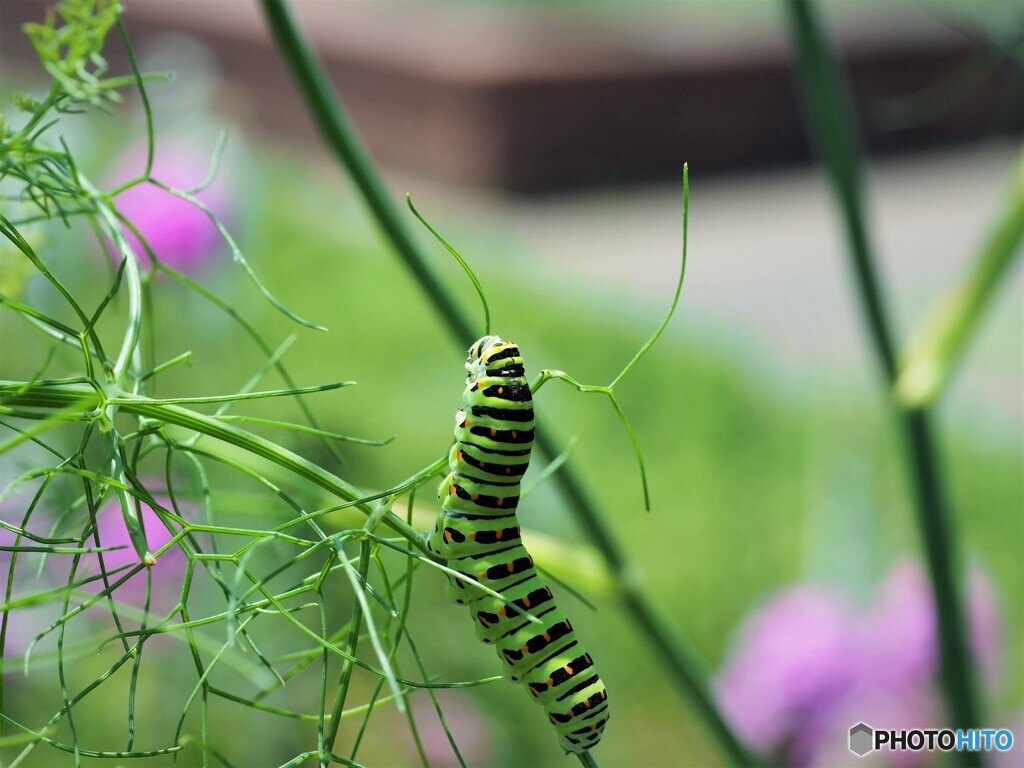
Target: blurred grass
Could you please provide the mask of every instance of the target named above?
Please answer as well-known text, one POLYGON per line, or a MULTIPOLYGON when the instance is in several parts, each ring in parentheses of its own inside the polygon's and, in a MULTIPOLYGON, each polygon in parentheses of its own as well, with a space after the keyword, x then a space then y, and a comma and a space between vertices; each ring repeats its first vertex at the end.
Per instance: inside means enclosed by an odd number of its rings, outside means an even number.
MULTIPOLYGON (((806 381, 806 402, 780 391, 781 372, 715 351, 715 340, 688 335, 685 288, 681 313, 660 343, 622 385, 621 400, 646 451, 654 512, 644 513, 639 478, 628 441, 607 403, 552 384, 541 392, 537 408, 556 420, 562 434, 581 437, 571 460, 614 516, 609 522, 657 603, 710 665, 718 666, 737 623, 769 590, 816 572, 822 551, 864 551, 859 576, 883 573, 885 564, 900 553, 917 550, 917 537, 900 467, 897 441, 870 392, 833 391, 824 399, 816 381, 806 381), (862 542, 830 539, 826 517, 863 517, 862 542)), ((398 441, 381 449, 342 445, 344 477, 367 488, 383 487, 428 463, 448 449, 463 376, 460 359, 417 287, 363 223, 359 205, 291 158, 261 159, 244 205, 250 212, 237 229, 242 247, 259 273, 284 302, 331 329, 329 335, 303 331, 284 359, 299 385, 353 378, 359 386, 314 396, 312 403, 327 429, 373 439, 398 434, 398 441)), ((469 252, 495 311, 494 330, 521 344, 531 373, 558 366, 583 381, 607 381, 638 348, 651 329, 637 324, 635 311, 590 301, 548 279, 541 269, 522 259, 478 260, 469 252)), ((616 701, 615 718, 599 753, 602 764, 659 764, 669 755, 713 765, 718 753, 639 647, 616 604, 598 594, 596 615, 566 595, 567 609, 598 661, 616 701)), ((1024 664, 1022 616, 1011 608, 1024 603, 1024 576, 1019 565, 1024 489, 1020 450, 974 443, 968 435, 947 432, 943 453, 966 552, 979 561, 994 580, 1006 611, 1010 671, 1024 664)), ((194 361, 161 377, 158 396, 233 392, 263 363, 260 352, 236 333, 227 318, 169 282, 156 285, 157 322, 163 326, 159 360, 193 349, 194 361)), ((476 641, 464 613, 443 600, 441 578, 427 574, 418 579, 413 619, 430 670, 452 680, 494 673, 493 655, 476 641)), ((495 742, 490 765, 564 765, 535 706, 504 683, 458 692, 491 719, 495 742)), ((216 704, 212 724, 246 734, 229 746, 234 761, 292 754, 312 744, 312 725, 298 724, 286 733, 281 722, 216 704)), ((297 330, 256 296, 225 256, 225 263, 203 277, 278 342, 297 330)), ((1 313, 2 379, 30 375, 46 348, 12 313, 1 313)), ((523 506, 524 524, 572 542, 582 540, 554 492, 542 487, 523 506)), ((411 747, 387 735, 399 723, 388 714, 372 721, 362 760, 371 765, 413 761, 411 747)), ((276 514, 265 496, 247 495, 244 489, 215 498, 227 520, 276 514)), ((82 281, 97 274, 97 263, 82 245, 56 239, 68 261, 58 263, 59 275, 82 281)), ((297 420, 294 403, 260 402, 233 412, 297 420)), ((153 718, 182 682, 165 674, 148 689, 153 718)), ((1024 679, 1011 674, 993 713, 1024 704, 1024 679)), ((333 469, 333 460, 316 441, 292 434, 290 446, 333 469)), ((455 264, 438 254, 438 265, 455 290, 471 295, 472 289, 455 264)), ((313 710, 316 691, 293 686, 286 692, 293 706, 313 710)), ((107 720, 111 744, 123 737, 123 712, 113 704, 107 720)), ((350 703, 364 702, 374 681, 358 673, 350 703)), ((344 622, 348 605, 330 606, 336 626, 344 622)), ((417 502, 430 510, 435 503, 427 492, 417 502)), ((856 573, 827 574, 856 584, 856 573)), ((91 741, 106 740, 97 722, 91 741)))

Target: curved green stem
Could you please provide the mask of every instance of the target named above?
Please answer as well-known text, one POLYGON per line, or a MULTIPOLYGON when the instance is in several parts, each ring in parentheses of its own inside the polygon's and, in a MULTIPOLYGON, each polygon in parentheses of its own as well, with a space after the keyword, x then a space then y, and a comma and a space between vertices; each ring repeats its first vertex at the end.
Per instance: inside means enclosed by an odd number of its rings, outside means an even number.
POLYGON ((612 389, 633 369, 659 338, 665 330, 676 311, 685 279, 687 261, 688 243, 689 184, 688 173, 688 164, 683 165, 683 237, 682 254, 679 274, 675 291, 669 310, 661 323, 648 340, 619 374, 608 386, 612 389))
POLYGON ((421 223, 449 253, 453 256, 469 277, 480 299, 484 313, 484 331, 482 335, 491 335, 491 322, 489 306, 484 290, 475 273, 470 266, 458 252, 418 211, 412 201, 411 194, 406 194, 407 206, 421 223))
POLYGON ((83 177, 79 176, 78 180, 83 189, 88 193, 98 215, 103 222, 110 236, 124 260, 125 273, 129 303, 129 321, 119 354, 114 365, 112 376, 115 381, 122 380, 132 365, 140 336, 142 317, 142 286, 137 257, 127 240, 116 216, 103 196, 83 177))
POLYGON ((341 102, 334 97, 332 87, 325 72, 316 55, 300 32, 287 3, 280 0, 260 0, 277 46, 289 67, 324 141, 350 175, 381 229, 407 267, 445 316, 450 327, 460 346, 477 337, 473 327, 447 287, 430 269, 427 256, 412 237, 359 138, 341 102))
MULTIPOLYGON (((646 467, 639 441, 625 413, 621 407, 614 393, 614 387, 631 367, 635 365, 644 352, 646 348, 638 353, 623 372, 608 386, 582 384, 561 370, 543 370, 531 386, 534 393, 548 380, 561 380, 582 393, 604 394, 608 397, 626 432, 635 453, 640 474, 646 511, 651 509, 649 489, 647 480, 646 467)), ((664 323, 648 343, 648 347, 654 341, 664 328, 664 323)))

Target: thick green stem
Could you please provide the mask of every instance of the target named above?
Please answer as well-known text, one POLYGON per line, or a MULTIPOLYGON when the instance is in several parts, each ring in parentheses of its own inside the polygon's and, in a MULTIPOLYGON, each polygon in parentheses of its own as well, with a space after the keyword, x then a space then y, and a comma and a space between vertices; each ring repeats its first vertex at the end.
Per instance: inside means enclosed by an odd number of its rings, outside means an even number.
MULTIPOLYGON (((676 635, 649 602, 634 570, 629 566, 610 533, 597 515, 596 508, 575 475, 570 475, 563 485, 563 490, 615 577, 613 582, 620 598, 632 616, 636 630, 657 650, 665 664, 665 670, 685 694, 719 744, 731 764, 739 766, 757 766, 763 764, 762 760, 743 743, 729 725, 715 701, 707 682, 707 674, 702 665, 684 640, 676 635)), ((541 444, 546 438, 538 431, 536 443, 541 444)))
MULTIPOLYGON (((173 424, 235 445, 254 455, 270 460, 348 502, 367 498, 359 489, 310 461, 270 441, 209 416, 175 405, 153 401, 145 397, 124 395, 118 398, 119 411, 147 418, 159 423, 173 424)), ((0 401, 4 408, 19 407, 31 410, 19 411, 18 415, 45 417, 50 410, 60 410, 74 404, 83 408, 82 418, 94 418, 89 412, 106 406, 101 397, 93 388, 77 385, 53 385, 37 382, 32 383, 0 381, 0 401)), ((419 532, 392 512, 386 512, 382 521, 426 555, 430 555, 419 532)), ((374 513, 374 504, 359 502, 352 505, 368 516, 374 513)))
MULTIPOLYGON (((843 74, 809 0, 786 0, 793 49, 798 67, 803 100, 811 138, 830 181, 846 233, 849 255, 871 340, 889 392, 896 379, 896 348, 867 229, 862 186, 862 150, 856 130, 856 116, 843 74)), ((926 411, 902 411, 895 402, 891 412, 903 439, 919 525, 936 604, 941 655, 941 677, 949 713, 955 726, 969 729, 980 725, 975 693, 973 668, 966 638, 966 621, 958 584, 954 535, 941 480, 938 458, 926 411)), ((979 764, 978 753, 964 752, 957 755, 963 763, 979 764)))
POLYGON ((300 32, 287 3, 280 0, 260 0, 276 43, 289 67, 323 140, 349 174, 382 231, 404 263, 438 308, 443 310, 448 324, 460 346, 465 346, 479 335, 447 287, 431 270, 428 259, 403 223, 399 208, 394 202, 375 168, 341 102, 335 97, 329 80, 315 53, 300 32))
MULTIPOLYGON (((292 72, 301 93, 326 145, 330 148, 359 190, 382 231, 431 300, 459 346, 463 347, 478 335, 451 294, 430 268, 428 257, 418 246, 399 216, 399 211, 360 141, 317 56, 299 29, 287 3, 282 0, 260 0, 277 46, 292 72)), ((729 727, 710 694, 701 666, 687 647, 669 634, 654 608, 643 597, 641 590, 629 577, 625 559, 594 505, 584 492, 582 483, 574 471, 566 465, 554 477, 572 509, 617 576, 621 596, 635 617, 641 633, 662 655, 663 663, 715 735, 729 762, 738 765, 755 765, 758 761, 729 727)), ((538 421, 537 447, 550 461, 561 453, 549 426, 538 421)))

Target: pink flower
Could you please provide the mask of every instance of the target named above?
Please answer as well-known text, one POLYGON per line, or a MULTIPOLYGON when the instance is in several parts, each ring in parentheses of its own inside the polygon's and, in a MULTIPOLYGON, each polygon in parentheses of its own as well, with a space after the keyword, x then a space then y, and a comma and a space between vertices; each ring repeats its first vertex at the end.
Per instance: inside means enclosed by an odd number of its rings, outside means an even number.
MULTIPOLYGON (((111 573, 119 568, 140 563, 139 557, 131 541, 119 503, 112 499, 97 512, 97 529, 102 547, 121 547, 102 554, 102 565, 109 575, 109 582, 113 584, 121 580, 130 569, 126 568, 116 573, 111 573)), ((176 546, 157 556, 157 562, 148 569, 152 582, 150 608, 155 614, 169 611, 177 602, 187 562, 185 554, 176 546)), ((140 507, 142 524, 150 551, 155 553, 174 536, 150 505, 142 503, 140 507)), ((114 590, 113 595, 117 600, 140 607, 144 605, 146 590, 147 569, 143 568, 114 590)), ((92 554, 89 559, 83 558, 77 577, 81 578, 101 572, 100 557, 92 554)), ((155 500, 161 507, 172 509, 170 499, 156 495, 155 500)), ((97 591, 105 588, 101 579, 90 583, 90 588, 97 591)))
POLYGON ((972 648, 981 673, 982 681, 991 692, 997 692, 1003 679, 1004 643, 1004 630, 999 602, 991 583, 980 568, 974 567, 968 573, 967 606, 972 648))
MULTIPOLYGON (((449 729, 467 765, 485 765, 490 763, 493 756, 487 723, 472 705, 472 699, 463 691, 446 691, 438 688, 436 694, 449 729)), ((410 703, 417 725, 423 750, 430 764, 439 768, 460 765, 430 698, 424 692, 410 698, 410 703)))
MULTIPOLYGON (((213 257, 223 249, 223 240, 209 216, 194 204, 147 182, 143 182, 117 195, 114 202, 119 212, 137 228, 160 261, 183 273, 194 273, 210 262, 213 257)), ((178 190, 187 190, 203 183, 208 175, 211 157, 209 151, 181 143, 161 142, 156 145, 151 177, 178 190)), ((146 160, 146 147, 142 146, 130 150, 122 157, 109 179, 111 189, 143 173, 146 160)), ((230 214, 230 184, 219 176, 211 186, 194 195, 220 217, 230 214)), ((126 228, 125 233, 142 266, 148 268, 151 262, 147 253, 133 233, 126 228)))
MULTIPOLYGON (((792 766, 830 765, 847 760, 846 735, 850 726, 858 722, 889 729, 939 727, 945 719, 936 690, 939 655, 934 602, 929 583, 918 562, 908 559, 896 564, 881 582, 871 603, 863 608, 853 605, 844 594, 824 588, 798 587, 781 592, 755 611, 742 629, 736 647, 716 679, 716 694, 725 715, 748 743, 792 766)), ((998 681, 1002 631, 997 601, 988 582, 976 568, 970 573, 967 605, 974 655, 990 687, 998 681)), ((911 768, 925 757, 924 753, 885 751, 874 755, 874 761, 900 768, 911 768)))

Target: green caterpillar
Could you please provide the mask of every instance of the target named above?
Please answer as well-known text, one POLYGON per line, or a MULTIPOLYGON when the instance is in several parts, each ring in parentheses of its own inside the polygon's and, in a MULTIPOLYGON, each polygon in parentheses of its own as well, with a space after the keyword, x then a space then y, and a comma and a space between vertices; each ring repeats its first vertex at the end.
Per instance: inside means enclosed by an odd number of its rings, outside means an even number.
POLYGON ((465 366, 469 373, 464 398, 466 406, 456 413, 455 443, 449 455, 450 472, 438 490, 443 499, 441 514, 427 542, 432 551, 447 560, 449 567, 504 596, 506 603, 457 577, 450 577, 446 593, 456 604, 469 605, 478 638, 495 646, 500 657, 511 667, 511 681, 524 683, 536 702, 542 705, 557 733, 559 744, 568 752, 584 752, 599 743, 608 718, 607 692, 588 653, 582 648, 568 619, 555 605, 552 594, 538 574, 532 559, 522 543, 516 514, 522 478, 528 467, 535 429, 532 396, 518 347, 496 336, 484 336, 471 346, 465 366), (524 611, 541 620, 539 624, 527 620, 524 611))

